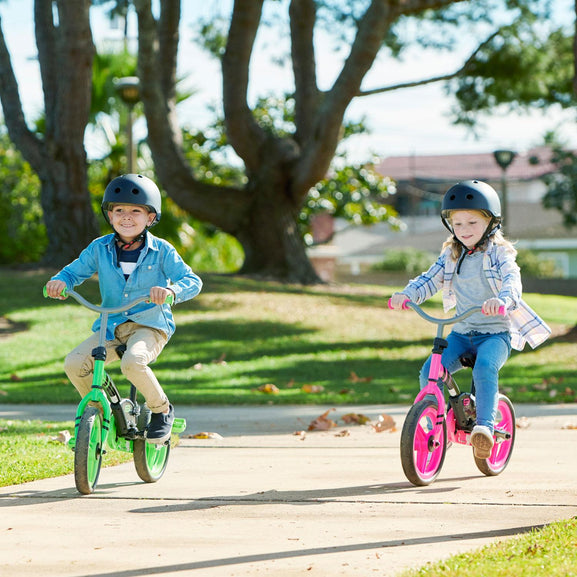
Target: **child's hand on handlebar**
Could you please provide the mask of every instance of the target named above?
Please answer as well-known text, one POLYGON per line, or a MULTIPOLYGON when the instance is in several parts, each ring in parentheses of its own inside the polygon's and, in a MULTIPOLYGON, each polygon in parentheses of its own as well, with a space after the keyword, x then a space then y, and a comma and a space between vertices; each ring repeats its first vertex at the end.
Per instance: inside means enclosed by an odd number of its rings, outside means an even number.
POLYGON ((395 310, 400 310, 404 307, 402 306, 405 301, 409 300, 405 294, 401 293, 394 293, 389 300, 389 308, 395 310))
POLYGON ((67 288, 66 283, 62 281, 58 280, 51 280, 46 283, 46 293, 48 297, 55 299, 65 300, 67 298, 62 295, 63 290, 67 288))
POLYGON ((501 315, 505 314, 505 302, 498 298, 492 298, 485 301, 482 306, 482 311, 484 315, 491 316, 495 316, 501 314, 501 315))
POLYGON ((155 304, 160 305, 164 304, 170 295, 173 299, 175 296, 173 291, 164 287, 155 286, 150 289, 150 293, 149 297, 150 301, 155 304))

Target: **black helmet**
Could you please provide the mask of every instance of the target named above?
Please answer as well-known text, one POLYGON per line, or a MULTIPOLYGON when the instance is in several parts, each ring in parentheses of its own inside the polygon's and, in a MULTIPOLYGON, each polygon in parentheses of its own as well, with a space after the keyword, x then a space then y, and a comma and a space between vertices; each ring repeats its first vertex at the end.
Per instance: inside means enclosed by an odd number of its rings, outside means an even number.
POLYGON ((452 232, 453 232, 448 222, 450 211, 459 210, 477 210, 485 212, 492 217, 491 227, 501 223, 501 205, 499 197, 495 190, 487 183, 477 180, 469 180, 458 183, 450 188, 445 195, 442 202, 441 213, 441 218, 444 225, 452 232))
POLYGON ((113 179, 106 188, 102 202, 101 207, 102 212, 108 223, 109 221, 107 212, 112 204, 130 204, 146 206, 150 211, 155 213, 156 217, 151 226, 157 223, 161 217, 161 197, 160 192, 157 186, 152 180, 145 176, 138 174, 126 174, 113 179))

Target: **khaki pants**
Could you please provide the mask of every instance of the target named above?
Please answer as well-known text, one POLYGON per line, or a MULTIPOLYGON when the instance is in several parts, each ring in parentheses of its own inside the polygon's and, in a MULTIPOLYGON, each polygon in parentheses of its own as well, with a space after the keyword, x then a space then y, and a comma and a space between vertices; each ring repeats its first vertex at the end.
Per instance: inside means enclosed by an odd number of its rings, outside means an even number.
MULTIPOLYGON (((154 374, 148 365, 156 359, 166 344, 168 339, 162 331, 131 322, 127 322, 116 327, 114 340, 105 342, 107 354, 106 364, 119 359, 115 348, 124 343, 127 349, 121 360, 121 370, 123 374, 138 390, 143 396, 147 405, 154 413, 163 412, 169 408, 169 401, 154 374)), ((98 344, 98 332, 96 332, 67 355, 64 368, 68 377, 83 398, 91 389, 94 360, 91 355, 92 351, 98 344)))

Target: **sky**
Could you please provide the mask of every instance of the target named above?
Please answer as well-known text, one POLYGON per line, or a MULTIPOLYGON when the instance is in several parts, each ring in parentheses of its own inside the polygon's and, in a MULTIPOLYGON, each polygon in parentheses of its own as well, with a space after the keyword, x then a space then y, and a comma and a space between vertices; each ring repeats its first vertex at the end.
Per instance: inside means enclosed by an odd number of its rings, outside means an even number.
MULTIPOLYGON (((357 120, 364 117, 372 134, 353 137, 348 141, 347 150, 352 161, 363 162, 375 157, 382 158, 391 156, 484 153, 500 148, 509 148, 520 153, 543 142, 544 133, 555 128, 569 144, 577 146, 577 126, 574 113, 551 110, 546 113, 536 112, 529 115, 505 114, 484 119, 477 140, 463 127, 453 126, 448 117, 452 101, 445 95, 441 83, 355 99, 347 111, 348 119, 357 120)), ((184 1, 179 58, 179 73, 188 75, 186 85, 197 93, 177 109, 180 124, 202 128, 212 119, 206 105, 219 103, 221 96, 221 78, 219 65, 193 44, 191 24, 199 14, 209 16, 230 6, 232 0, 184 1)), ((42 91, 37 63, 32 11, 33 0, 9 0, 0 5, 3 29, 19 83, 24 109, 29 121, 42 109, 42 91)), ((420 79, 424 69, 429 77, 447 73, 458 68, 473 48, 465 43, 454 52, 435 57, 411 50, 402 62, 379 58, 365 79, 363 88, 420 79)), ((256 40, 265 49, 255 51, 251 67, 251 98, 290 89, 292 81, 290 70, 282 69, 271 63, 270 56, 288 48, 288 40, 263 33, 256 40)), ((342 57, 334 53, 329 44, 317 36, 318 56, 317 69, 320 89, 329 89, 340 69, 342 57)), ((111 31, 106 20, 94 8, 91 17, 96 44, 120 38, 120 31, 111 31)), ((572 0, 555 0, 559 14, 572 15, 572 0)), ((98 151, 96 143, 87 142, 87 149, 98 151)), ((146 131, 142 123, 134 130, 146 131)))

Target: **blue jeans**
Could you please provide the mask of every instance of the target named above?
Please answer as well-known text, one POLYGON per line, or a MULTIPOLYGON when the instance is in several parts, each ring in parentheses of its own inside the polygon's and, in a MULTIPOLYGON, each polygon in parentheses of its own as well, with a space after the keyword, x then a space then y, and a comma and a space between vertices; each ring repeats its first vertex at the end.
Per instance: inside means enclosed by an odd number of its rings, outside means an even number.
MULTIPOLYGON (((508 332, 490 334, 473 331, 467 334, 452 332, 447 336, 448 348, 442 353, 442 362, 446 369, 452 374, 463 368, 459 358, 465 353, 473 353, 477 356, 473 372, 473 378, 475 385, 475 394, 477 417, 477 424, 487 426, 493 431, 498 401, 498 373, 507 360, 511 352, 511 338, 508 332)), ((419 377, 421 389, 427 385, 431 356, 422 367, 419 377)))

